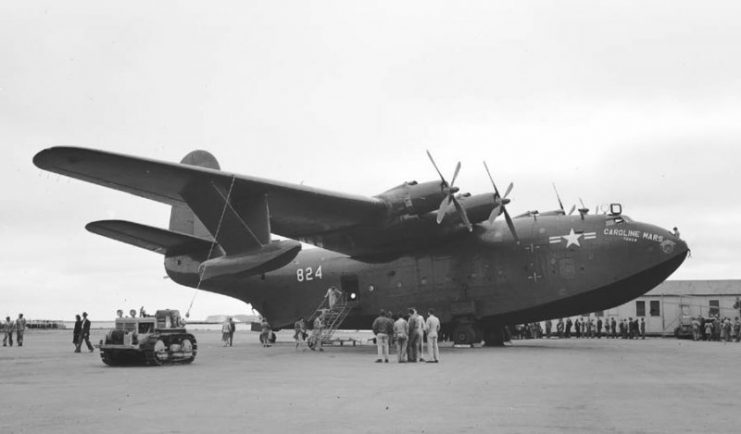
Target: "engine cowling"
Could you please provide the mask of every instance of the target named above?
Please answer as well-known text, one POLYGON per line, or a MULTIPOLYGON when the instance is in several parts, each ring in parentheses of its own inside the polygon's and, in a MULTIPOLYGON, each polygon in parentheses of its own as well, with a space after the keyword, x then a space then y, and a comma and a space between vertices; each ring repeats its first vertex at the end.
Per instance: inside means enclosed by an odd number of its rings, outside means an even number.
POLYGON ((422 215, 434 210, 437 210, 446 195, 440 181, 435 181, 420 183, 412 181, 400 185, 380 194, 376 196, 389 204, 389 211, 390 217, 396 217, 406 215, 422 215))

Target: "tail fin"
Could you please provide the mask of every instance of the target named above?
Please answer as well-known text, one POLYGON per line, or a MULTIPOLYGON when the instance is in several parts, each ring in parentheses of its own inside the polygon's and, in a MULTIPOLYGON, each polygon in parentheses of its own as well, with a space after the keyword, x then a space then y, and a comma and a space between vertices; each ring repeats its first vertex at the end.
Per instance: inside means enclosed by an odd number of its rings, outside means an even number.
MULTIPOLYGON (((184 205, 181 206, 177 205, 172 207, 170 219, 169 229, 173 231, 196 236, 202 238, 213 240, 213 236, 209 232, 203 224, 188 206, 184 205)), ((191 152, 184 157, 181 164, 203 167, 213 169, 220 170, 219 163, 213 155, 206 151, 201 150, 197 150, 191 152)))

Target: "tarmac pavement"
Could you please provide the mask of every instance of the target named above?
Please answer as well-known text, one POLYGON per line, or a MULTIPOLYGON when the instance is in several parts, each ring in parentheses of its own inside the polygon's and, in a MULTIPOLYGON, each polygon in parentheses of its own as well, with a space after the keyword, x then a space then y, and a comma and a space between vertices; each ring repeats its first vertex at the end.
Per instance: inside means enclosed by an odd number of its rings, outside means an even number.
MULTIPOLYGON (((278 344, 266 349, 259 344, 257 333, 237 331, 234 348, 223 348, 218 331, 194 331, 200 349, 192 365, 161 367, 107 367, 101 362, 98 352, 74 354, 70 331, 50 331, 27 331, 24 347, 0 348, 0 433, 227 433, 236 432, 269 433, 319 432, 326 433, 476 433, 480 432, 523 433, 665 433, 736 432, 738 424, 741 393, 739 367, 741 344, 706 343, 656 338, 636 341, 614 340, 523 340, 501 348, 454 348, 442 343, 440 364, 395 364, 377 364, 375 345, 327 347, 325 352, 295 351, 290 332, 280 332, 278 344)), ((96 343, 105 332, 97 329, 91 340, 96 343)))

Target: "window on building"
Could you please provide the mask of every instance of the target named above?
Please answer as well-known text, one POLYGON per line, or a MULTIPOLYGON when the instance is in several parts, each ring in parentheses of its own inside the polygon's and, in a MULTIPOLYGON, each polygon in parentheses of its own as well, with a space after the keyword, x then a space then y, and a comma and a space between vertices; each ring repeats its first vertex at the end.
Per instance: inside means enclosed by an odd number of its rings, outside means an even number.
POLYGON ((604 311, 598 311, 594 312, 595 317, 603 317, 604 315, 604 311))
POLYGON ((719 300, 709 300, 709 316, 715 316, 719 315, 719 300))
POLYGON ((660 316, 660 301, 658 300, 654 300, 650 301, 650 316, 654 317, 656 316, 660 316))
POLYGON ((636 301, 636 316, 640 317, 644 317, 645 315, 645 301, 636 301))

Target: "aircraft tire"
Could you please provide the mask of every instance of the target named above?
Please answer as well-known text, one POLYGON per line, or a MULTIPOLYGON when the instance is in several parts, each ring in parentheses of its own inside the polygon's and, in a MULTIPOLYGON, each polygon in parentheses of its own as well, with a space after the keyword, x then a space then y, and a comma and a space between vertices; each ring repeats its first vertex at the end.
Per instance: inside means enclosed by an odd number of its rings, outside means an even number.
POLYGON ((473 345, 476 340, 476 332, 472 324, 459 324, 454 330, 452 338, 455 345, 473 345))
POLYGON ((491 347, 499 347, 504 346, 505 336, 504 327, 493 327, 488 329, 484 330, 484 346, 491 347))

